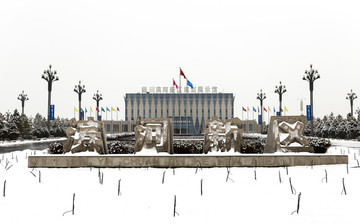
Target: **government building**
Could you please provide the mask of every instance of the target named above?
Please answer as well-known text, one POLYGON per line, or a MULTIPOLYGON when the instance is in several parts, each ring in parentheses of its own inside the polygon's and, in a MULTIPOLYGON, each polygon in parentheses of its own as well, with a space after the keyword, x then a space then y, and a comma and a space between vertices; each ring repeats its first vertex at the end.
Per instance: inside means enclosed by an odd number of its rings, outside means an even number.
POLYGON ((145 118, 172 118, 173 122, 174 134, 179 135, 197 135, 202 133, 205 127, 206 121, 216 116, 221 120, 229 119, 234 117, 234 97, 233 93, 225 93, 217 92, 217 87, 199 87, 191 89, 188 87, 176 89, 173 87, 167 88, 169 87, 151 87, 149 88, 143 87, 141 93, 127 93, 125 97, 125 122, 129 123, 132 130, 138 117, 145 118))

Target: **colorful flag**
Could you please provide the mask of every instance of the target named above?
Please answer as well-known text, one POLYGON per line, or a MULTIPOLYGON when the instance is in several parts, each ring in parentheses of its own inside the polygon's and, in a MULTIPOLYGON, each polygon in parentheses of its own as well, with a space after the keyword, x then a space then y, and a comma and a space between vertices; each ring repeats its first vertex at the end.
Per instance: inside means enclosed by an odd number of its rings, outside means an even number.
POLYGON ((242 106, 243 111, 247 112, 245 111, 248 111, 243 107, 242 106))
POLYGON ((271 112, 271 109, 268 105, 268 111, 271 112))
POLYGON ((282 110, 284 109, 280 108, 281 110, 282 113, 284 111, 282 110))
POLYGON ((81 110, 79 111, 84 112, 82 108, 79 109, 81 110))
POLYGON ((255 106, 254 108, 253 106, 253 111, 256 112, 255 106))
POLYGON ((267 111, 267 109, 265 107, 263 108, 266 113, 267 111))
POLYGON ((90 111, 93 112, 92 107, 90 107, 90 111))
POLYGON ((181 68, 180 69, 180 76, 182 76, 186 79, 187 79, 181 68))
POLYGON ((247 105, 247 111, 250 111, 249 107, 247 105))
POLYGON ((96 111, 99 112, 99 108, 97 107, 96 106, 96 111))
POLYGON ((274 114, 276 112, 275 107, 273 107, 274 114))
POLYGON ((104 113, 105 111, 103 107, 102 106, 101 108, 104 113))
POLYGON ((116 111, 112 106, 111 109, 112 111, 116 111))
POLYGON ((117 111, 120 111, 119 108, 120 107, 117 107, 117 111))
POLYGON ((288 110, 285 106, 285 111, 288 112, 288 110))
POLYGON ((87 113, 88 112, 86 106, 85 109, 85 113, 87 113))
POLYGON ((193 90, 193 85, 188 79, 187 81, 187 85, 190 86, 193 90))
POLYGON ((77 113, 78 111, 78 110, 75 106, 74 109, 77 113))
POLYGON ((178 89, 178 85, 176 83, 174 79, 173 80, 173 84, 176 88, 177 89, 178 89))
POLYGON ((106 110, 110 112, 110 110, 107 106, 106 109, 106 110))

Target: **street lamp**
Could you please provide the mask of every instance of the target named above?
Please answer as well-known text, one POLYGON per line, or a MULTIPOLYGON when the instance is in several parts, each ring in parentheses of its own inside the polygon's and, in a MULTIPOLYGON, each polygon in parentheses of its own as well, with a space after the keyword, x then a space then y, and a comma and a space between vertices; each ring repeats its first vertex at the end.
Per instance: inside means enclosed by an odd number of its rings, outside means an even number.
POLYGON ((282 95, 287 91, 285 85, 282 85, 281 81, 280 80, 280 85, 275 87, 275 93, 278 93, 279 95, 279 103, 280 101, 279 107, 279 111, 281 117, 282 107, 282 95))
POLYGON ((50 111, 51 99, 52 83, 59 80, 58 76, 54 76, 57 74, 56 70, 54 71, 51 70, 52 65, 49 65, 49 69, 45 70, 41 78, 42 78, 48 82, 48 119, 47 124, 49 132, 50 130, 50 111))
POLYGON ((81 81, 80 80, 78 85, 75 85, 74 91, 78 94, 79 104, 79 120, 81 120, 81 97, 82 93, 85 93, 86 92, 85 87, 85 85, 81 85, 81 81))
POLYGON ((350 100, 351 112, 352 117, 353 115, 353 99, 354 101, 357 97, 356 93, 352 92, 352 88, 351 91, 351 92, 347 94, 347 97, 345 98, 350 100))
POLYGON ((310 70, 305 70, 305 74, 307 74, 303 76, 303 80, 308 81, 309 83, 310 92, 310 96, 311 114, 311 134, 314 135, 313 121, 314 119, 313 114, 314 110, 313 105, 313 96, 314 82, 315 80, 320 78, 320 75, 319 75, 317 70, 312 69, 312 64, 310 64, 310 70))
POLYGON ((99 103, 102 99, 103 101, 102 94, 99 94, 99 93, 98 89, 96 94, 94 94, 93 98, 96 102, 97 114, 97 119, 99 119, 99 109, 100 111, 99 107, 99 103))
POLYGON ((260 104, 261 116, 261 132, 263 129, 263 101, 266 97, 266 94, 262 92, 262 90, 259 91, 261 92, 257 94, 257 99, 260 100, 260 104))
POLYGON ((24 111, 25 101, 29 100, 28 96, 26 96, 28 95, 24 93, 24 92, 23 90, 21 94, 19 94, 18 99, 19 100, 22 102, 22 115, 24 115, 24 111))

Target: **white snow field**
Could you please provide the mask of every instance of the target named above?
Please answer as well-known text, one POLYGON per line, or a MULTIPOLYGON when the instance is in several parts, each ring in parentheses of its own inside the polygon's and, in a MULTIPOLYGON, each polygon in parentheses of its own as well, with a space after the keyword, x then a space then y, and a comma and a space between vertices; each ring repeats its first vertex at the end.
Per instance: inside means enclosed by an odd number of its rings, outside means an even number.
POLYGON ((116 168, 100 169, 100 176, 104 176, 102 185, 99 180, 99 168, 57 169, 28 168, 26 156, 35 153, 29 150, 0 154, 0 217, 1 223, 123 223, 316 223, 359 223, 360 183, 360 170, 358 166, 360 143, 353 141, 332 141, 333 145, 327 153, 336 154, 349 154, 348 174, 346 165, 335 165, 307 167, 251 168, 231 168, 228 180, 226 168, 197 169, 193 168, 161 169, 149 168, 116 168), (299 214, 296 214, 298 197, 301 191, 299 214), (74 215, 72 215, 73 197, 75 192, 75 203, 74 215), (174 198, 176 194, 176 213, 174 218, 174 198), (347 194, 343 193, 343 177, 347 194), (293 187, 293 195, 290 185, 290 177, 293 187), (120 179, 120 195, 117 194, 120 179), (201 179, 203 188, 203 193, 201 196, 201 179), (6 185, 4 197, 4 183, 6 179, 6 185), (41 182, 38 181, 41 172, 41 182), (327 184, 325 177, 327 171, 327 184), (279 175, 282 181, 280 184, 279 175))

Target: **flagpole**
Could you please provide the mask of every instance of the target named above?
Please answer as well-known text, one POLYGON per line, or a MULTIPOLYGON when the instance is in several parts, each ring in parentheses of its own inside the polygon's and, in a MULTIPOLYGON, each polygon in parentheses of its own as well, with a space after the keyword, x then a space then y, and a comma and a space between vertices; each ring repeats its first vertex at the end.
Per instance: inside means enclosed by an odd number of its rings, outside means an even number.
POLYGON ((252 112, 252 118, 254 121, 254 109, 252 112))
MULTIPOLYGON (((179 71, 179 78, 180 90, 180 94, 181 92, 181 73, 179 71)), ((180 69, 181 72, 181 67, 179 67, 180 69)))
MULTIPOLYGON (((113 111, 111 110, 111 120, 113 120, 113 117, 112 117, 113 111)), ((112 108, 111 108, 112 109, 112 108)))
POLYGON ((243 112, 244 112, 242 108, 242 120, 244 120, 243 117, 243 112))
POLYGON ((75 106, 74 109, 74 119, 76 119, 75 116, 75 106))
POLYGON ((116 111, 116 119, 118 122, 118 111, 116 111))

